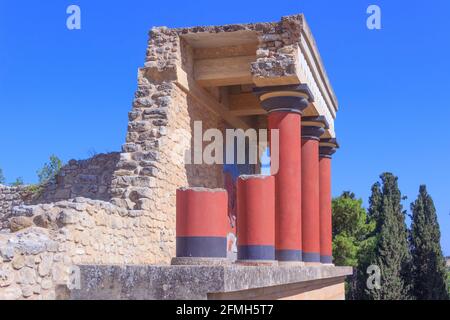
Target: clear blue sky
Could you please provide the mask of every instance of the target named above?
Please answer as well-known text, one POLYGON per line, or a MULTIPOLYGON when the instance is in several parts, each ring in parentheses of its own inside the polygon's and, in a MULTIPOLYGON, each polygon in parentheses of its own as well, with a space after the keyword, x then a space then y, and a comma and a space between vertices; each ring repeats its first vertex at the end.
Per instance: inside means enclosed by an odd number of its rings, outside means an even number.
POLYGON ((64 0, 42 1, 0 0, 0 165, 9 182, 20 176, 27 182, 36 182, 36 170, 54 153, 64 160, 87 158, 92 151, 101 152, 118 151, 125 138, 127 118, 136 85, 136 69, 143 65, 148 30, 153 26, 165 25, 170 27, 267 21, 277 21, 281 16, 304 12, 317 42, 329 76, 340 102, 340 109, 336 123, 337 134, 342 146, 334 160, 334 194, 339 195, 344 190, 352 190, 367 203, 370 187, 384 170, 398 174, 401 191, 409 198, 404 204, 409 210, 409 203, 417 196, 419 184, 426 184, 435 201, 443 236, 442 244, 446 254, 450 256, 450 146, 448 122, 450 118, 450 0, 412 1, 357 0, 353 1, 298 0, 294 1, 143 1, 64 0), (366 9, 371 4, 380 5, 382 12, 382 31, 369 31, 366 26, 366 9), (70 31, 66 28, 66 9, 71 3, 81 6, 82 30, 70 31))

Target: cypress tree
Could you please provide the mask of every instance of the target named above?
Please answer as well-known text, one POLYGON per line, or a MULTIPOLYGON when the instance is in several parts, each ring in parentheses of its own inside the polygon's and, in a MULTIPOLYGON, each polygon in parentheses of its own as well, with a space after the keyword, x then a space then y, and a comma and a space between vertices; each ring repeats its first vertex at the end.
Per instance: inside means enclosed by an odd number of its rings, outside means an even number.
POLYGON ((374 235, 375 234, 379 233, 379 227, 380 225, 379 220, 381 208, 382 200, 381 186, 379 182, 377 182, 372 186, 371 191, 371 195, 369 199, 369 205, 368 214, 369 218, 376 222, 376 227, 374 231, 374 235))
POLYGON ((426 186, 420 186, 418 198, 411 205, 412 219, 410 239, 413 263, 414 264, 413 279, 413 294, 417 299, 426 300, 445 300, 449 298, 446 280, 447 278, 447 272, 445 262, 440 243, 440 230, 435 208, 432 198, 427 191, 426 186))
POLYGON ((390 173, 383 173, 380 177, 382 181, 382 188, 379 183, 372 186, 372 195, 370 199, 370 206, 369 213, 376 223, 376 239, 374 248, 375 257, 371 259, 371 264, 377 265, 380 269, 381 273, 381 289, 366 289, 367 298, 379 300, 382 299, 394 300, 411 299, 410 293, 412 280, 411 275, 411 258, 408 241, 408 233, 405 221, 405 212, 401 203, 403 198, 398 187, 398 178, 390 173))
POLYGON ((381 204, 381 196, 380 183, 378 182, 372 186, 372 194, 369 200, 369 207, 366 218, 366 225, 369 226, 367 234, 365 236, 365 240, 360 243, 357 257, 358 263, 353 276, 348 277, 349 287, 348 298, 354 300, 365 300, 370 299, 370 296, 366 290, 367 288, 366 282, 368 276, 367 269, 373 262, 375 258, 375 247, 377 240, 377 234, 380 233, 376 230, 379 213, 381 209, 380 202, 381 204))

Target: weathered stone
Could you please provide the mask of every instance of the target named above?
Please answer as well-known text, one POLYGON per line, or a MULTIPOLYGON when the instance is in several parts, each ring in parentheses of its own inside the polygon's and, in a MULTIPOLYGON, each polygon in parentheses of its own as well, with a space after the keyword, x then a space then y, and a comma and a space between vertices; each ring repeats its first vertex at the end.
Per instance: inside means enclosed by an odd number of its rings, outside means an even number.
POLYGON ((135 188, 131 188, 130 191, 129 198, 133 201, 143 198, 152 199, 153 195, 153 193, 152 189, 147 188, 143 187, 133 187, 135 188))
POLYGON ((141 169, 140 174, 144 176, 149 176, 156 177, 158 171, 157 168, 153 167, 146 167, 141 169))
POLYGON ((123 153, 124 152, 128 153, 131 152, 135 152, 139 151, 139 146, 137 144, 133 143, 127 143, 122 146, 123 153))
POLYGON ((5 287, 11 285, 14 281, 14 273, 10 265, 8 264, 2 264, 4 265, 0 265, 0 287, 5 287))
POLYGON ((32 288, 34 294, 40 294, 41 292, 41 285, 37 284, 38 285, 34 285, 32 288))
POLYGON ((54 264, 52 270, 52 279, 57 283, 65 283, 65 282, 67 279, 68 274, 67 271, 67 267, 61 264, 54 264))
POLYGON ((42 279, 41 285, 42 289, 46 290, 52 288, 53 284, 52 279, 50 277, 42 279))
POLYGON ((20 217, 14 217, 10 219, 10 228, 12 232, 16 232, 23 229, 27 228, 33 225, 33 223, 31 219, 27 217, 23 216, 18 216, 20 217))
POLYGON ((64 210, 59 214, 58 218, 58 222, 59 222, 63 225, 75 224, 79 221, 78 214, 72 211, 68 210, 64 210))
POLYGON ((68 202, 67 207, 73 209, 77 211, 82 212, 86 211, 87 207, 86 203, 81 203, 75 202, 73 203, 69 203, 68 202))
POLYGON ((53 254, 49 253, 44 253, 46 254, 42 254, 42 260, 40 264, 39 263, 38 271, 40 276, 43 277, 49 274, 51 270, 53 262, 53 254))
POLYGON ((117 168, 119 169, 132 171, 136 169, 138 166, 137 162, 132 160, 130 161, 121 161, 117 164, 117 168))
POLYGON ((159 159, 159 153, 155 151, 152 151, 148 152, 137 152, 132 156, 135 161, 155 161, 159 159))
POLYGON ((27 298, 28 297, 32 296, 33 294, 33 286, 29 285, 24 285, 20 288, 22 289, 22 293, 23 297, 27 298))
POLYGON ((58 242, 56 241, 48 241, 46 244, 47 251, 52 252, 57 252, 58 250, 58 242))
POLYGON ((22 216, 31 217, 33 214, 33 208, 29 206, 23 205, 19 205, 21 206, 16 206, 12 208, 12 212, 13 216, 22 216))
POLYGON ((5 289, 4 290, 1 298, 5 300, 16 300, 22 297, 22 291, 20 287, 16 285, 12 286, 11 286, 5 289))
POLYGON ((136 98, 133 103, 133 105, 137 108, 147 108, 151 107, 154 103, 152 99, 148 97, 144 97, 140 98, 136 98))
POLYGON ((24 267, 25 265, 25 257, 22 255, 17 255, 12 261, 12 265, 14 269, 18 270, 24 267))
POLYGON ((140 120, 138 121, 134 121, 129 123, 129 130, 140 133, 138 132, 144 132, 151 129, 150 124, 148 121, 144 121, 140 120))
POLYGON ((28 284, 32 285, 36 283, 36 272, 33 268, 25 267, 19 270, 19 279, 17 282, 21 284, 28 284))
POLYGON ((55 199, 66 199, 70 198, 71 194, 71 189, 67 188, 68 189, 58 189, 56 190, 54 195, 55 199))
POLYGON ((42 292, 42 299, 45 300, 55 300, 56 297, 55 292, 54 290, 47 290, 44 292, 42 292))
POLYGON ((35 256, 31 255, 28 255, 24 256, 25 260, 25 264, 26 266, 31 268, 35 268, 36 262, 35 256))
POLYGON ((144 110, 144 119, 149 119, 156 118, 167 119, 168 112, 167 108, 159 108, 157 109, 148 109, 144 110))
POLYGON ((163 119, 156 119, 158 120, 153 120, 152 123, 153 125, 158 126, 166 126, 168 125, 168 121, 163 119))
POLYGON ((142 113, 136 110, 134 110, 129 112, 129 121, 133 121, 137 119, 138 119, 141 114, 142 113))
POLYGON ((46 247, 46 244, 49 240, 48 235, 42 233, 38 230, 33 229, 35 228, 30 228, 27 232, 20 234, 13 238, 9 239, 9 243, 19 250, 21 252, 25 254, 30 255, 28 254, 34 255, 39 253, 45 251, 46 247))
POLYGON ((44 228, 48 228, 50 226, 51 222, 48 216, 49 215, 44 214, 43 215, 39 215, 34 217, 33 220, 33 222, 36 226, 44 228))
POLYGON ((14 257, 15 254, 13 246, 7 245, 4 245, 0 246, 0 256, 3 260, 5 262, 11 261, 14 257))

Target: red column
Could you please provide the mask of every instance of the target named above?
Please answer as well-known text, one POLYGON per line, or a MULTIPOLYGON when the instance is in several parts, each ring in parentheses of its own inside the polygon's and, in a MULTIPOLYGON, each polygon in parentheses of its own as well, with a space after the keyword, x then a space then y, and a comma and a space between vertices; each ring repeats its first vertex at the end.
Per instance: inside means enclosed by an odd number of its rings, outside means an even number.
POLYGON ((331 158, 336 149, 337 145, 335 139, 322 139, 320 143, 319 154, 320 158, 319 163, 319 168, 320 206, 320 259, 323 264, 332 264, 332 208, 331 203, 332 199, 331 190, 331 158))
POLYGON ((275 184, 274 177, 270 176, 256 175, 244 175, 239 177, 237 187, 237 228, 238 250, 238 261, 251 262, 269 262, 275 260, 275 184))
MULTIPOLYGON (((278 112, 276 111, 269 114, 268 118, 270 130, 279 129, 278 168, 277 172, 271 171, 275 178, 276 216, 275 230, 276 236, 276 256, 278 261, 301 261, 301 253, 302 249, 301 236, 301 144, 300 136, 301 128, 301 115, 298 113, 278 112)), ((272 159, 277 156, 271 154, 272 159)))
POLYGON ((306 263, 320 263, 320 228, 319 205, 319 143, 320 137, 325 131, 326 123, 324 117, 304 117, 302 127, 302 148, 301 152, 302 156, 302 230, 303 252, 303 261, 306 263))
POLYGON ((275 200, 276 204, 275 223, 275 251, 276 259, 281 262, 302 261, 302 249, 301 204, 302 198, 301 187, 301 113, 313 99, 307 85, 291 85, 274 87, 256 88, 255 93, 259 96, 262 106, 268 113, 268 126, 270 130, 278 130, 278 149, 274 144, 275 142, 271 138, 271 171, 275 178, 275 200), (274 168, 274 162, 278 158, 278 165, 274 168), (274 150, 278 150, 278 155, 274 154, 274 150))
POLYGON ((227 192, 222 189, 190 188, 179 188, 176 194, 176 255, 179 259, 180 257, 207 258, 226 258, 226 239, 228 224, 227 207, 228 201, 227 192))

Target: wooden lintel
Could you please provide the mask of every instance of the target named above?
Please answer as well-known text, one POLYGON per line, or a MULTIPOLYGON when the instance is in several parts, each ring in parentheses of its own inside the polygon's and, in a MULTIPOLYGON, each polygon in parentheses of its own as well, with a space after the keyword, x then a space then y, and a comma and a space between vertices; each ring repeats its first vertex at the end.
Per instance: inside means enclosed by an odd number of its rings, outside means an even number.
POLYGON ((250 122, 233 114, 225 105, 219 102, 209 93, 203 88, 198 85, 185 71, 178 67, 177 70, 177 79, 175 83, 183 90, 190 95, 200 103, 204 105, 207 109, 221 116, 224 120, 226 122, 233 127, 243 129, 245 130, 251 128, 252 126, 250 122))
POLYGON ((265 110, 261 108, 260 103, 257 97, 252 93, 243 93, 239 94, 229 94, 229 108, 232 114, 236 116, 240 116, 259 115, 266 114, 265 110))
POLYGON ((208 59, 194 60, 194 77, 200 86, 226 86, 244 84, 250 84, 254 82, 250 71, 250 64, 256 60, 256 56, 240 56, 234 57, 208 59))

